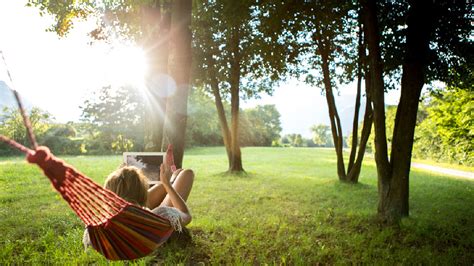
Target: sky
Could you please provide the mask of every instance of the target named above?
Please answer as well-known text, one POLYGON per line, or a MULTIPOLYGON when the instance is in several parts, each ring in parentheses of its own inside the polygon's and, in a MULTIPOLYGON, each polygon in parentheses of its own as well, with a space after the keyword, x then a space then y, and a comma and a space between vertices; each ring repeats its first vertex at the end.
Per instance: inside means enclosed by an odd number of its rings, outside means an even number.
MULTIPOLYGON (((1 0, 0 5, 0 49, 4 55, 14 83, 10 82, 6 73, 6 68, 0 58, 0 79, 18 91, 28 102, 45 110, 52 114, 58 122, 78 121, 82 112, 78 107, 90 96, 92 91, 109 84, 138 83, 145 68, 143 54, 138 48, 125 46, 116 42, 113 47, 98 43, 90 45, 87 35, 94 27, 94 22, 90 21, 76 23, 74 28, 67 37, 60 39, 55 33, 46 31, 53 23, 53 19, 48 16, 41 17, 37 9, 25 6, 26 0, 1 0)), ((243 109, 265 104, 275 104, 281 115, 282 134, 298 133, 311 138, 310 126, 317 124, 329 124, 327 105, 320 88, 314 87, 292 79, 276 87, 272 96, 262 95, 260 99, 241 101, 243 109)), ((340 96, 336 97, 340 114, 352 117, 355 91, 355 83, 340 88, 340 96)), ((386 95, 386 103, 397 104, 399 95, 398 90, 386 95)))
POLYGON ((132 76, 144 68, 143 57, 139 49, 116 44, 114 50, 105 44, 98 43, 89 45, 90 40, 86 35, 95 27, 93 22, 78 23, 68 36, 60 39, 55 33, 46 31, 53 23, 53 19, 47 16, 41 17, 37 9, 23 6, 26 1, 8 0, 1 0, 0 5, 0 49, 3 53, 13 80, 11 83, 8 78, 3 61, 0 59, 0 80, 4 80, 9 86, 15 88, 32 104, 50 112, 60 122, 74 121, 79 119, 81 112, 78 108, 92 91, 105 85, 132 81, 138 77, 132 76))

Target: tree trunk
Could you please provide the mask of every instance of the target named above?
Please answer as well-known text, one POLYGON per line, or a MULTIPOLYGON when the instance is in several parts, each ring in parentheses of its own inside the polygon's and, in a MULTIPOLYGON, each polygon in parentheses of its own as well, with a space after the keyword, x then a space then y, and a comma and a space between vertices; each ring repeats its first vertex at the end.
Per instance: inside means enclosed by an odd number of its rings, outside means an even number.
POLYGON ((374 112, 375 149, 375 159, 377 168, 379 201, 378 210, 379 215, 384 221, 392 222, 397 219, 397 212, 396 208, 392 210, 392 204, 388 204, 387 198, 390 192, 391 166, 388 159, 387 143, 386 138, 384 95, 383 69, 381 60, 380 47, 380 35, 377 18, 376 10, 376 2, 373 0, 363 0, 364 24, 365 33, 369 52, 368 58, 369 60, 369 69, 371 85, 370 91, 374 112))
POLYGON ((335 102, 334 97, 332 90, 332 85, 330 77, 329 64, 329 40, 322 39, 326 37, 324 36, 319 29, 317 38, 319 47, 318 46, 318 50, 321 56, 322 61, 323 81, 324 82, 326 98, 328 106, 332 134, 336 152, 337 156, 337 170, 338 176, 340 181, 346 181, 346 175, 343 156, 343 148, 342 129, 335 102))
POLYGON ((407 38, 405 59, 403 69, 401 96, 396 115, 392 146, 391 162, 388 158, 385 129, 384 102, 383 94, 384 92, 380 51, 380 44, 378 24, 376 13, 376 4, 374 0, 363 0, 364 20, 369 51, 371 80, 371 95, 374 106, 374 121, 376 142, 375 146, 376 152, 375 156, 376 160, 378 176, 379 203, 378 212, 381 219, 390 224, 398 222, 402 216, 408 216, 409 181, 408 183, 414 132, 419 98, 424 81, 424 73, 427 61, 427 56, 429 49, 429 39, 431 31, 431 19, 425 16, 432 16, 432 2, 428 0, 424 1, 411 1, 407 24, 407 38))
MULTIPOLYGON (((367 61, 367 57, 365 52, 366 48, 364 43, 360 46, 359 55, 360 60, 359 73, 361 79, 362 77, 362 69, 365 74, 366 105, 361 135, 361 138, 358 149, 357 156, 353 165, 348 171, 347 178, 348 182, 353 183, 357 183, 359 178, 363 159, 365 154, 367 141, 369 139, 373 122, 373 113, 370 94, 371 90, 371 82, 366 63, 367 61)), ((359 45, 361 41, 359 38, 359 45)), ((357 85, 361 85, 360 83, 357 85)))
POLYGON ((240 39, 239 35, 238 28, 234 28, 232 34, 230 42, 231 47, 232 51, 233 57, 231 61, 230 82, 231 98, 231 113, 232 117, 231 134, 231 152, 232 158, 230 167, 229 172, 243 172, 240 144, 239 137, 239 104, 240 100, 239 89, 241 71, 240 66, 240 51, 239 45, 240 39))
POLYGON ((359 25, 358 48, 358 57, 357 88, 356 99, 354 111, 353 127, 352 132, 352 141, 350 154, 348 166, 348 173, 350 173, 353 167, 355 159, 358 143, 358 125, 361 94, 362 72, 363 65, 362 64, 362 59, 364 50, 362 39, 362 27, 360 22, 359 25))
POLYGON ((172 56, 173 60, 170 65, 171 73, 176 83, 176 90, 174 94, 168 98, 167 105, 167 123, 165 136, 174 147, 174 157, 176 166, 181 169, 183 159, 185 144, 185 137, 187 118, 187 107, 188 95, 190 88, 190 75, 192 59, 191 48, 191 29, 190 31, 192 2, 191 0, 174 0, 173 7, 171 29, 173 49, 172 56))
POLYGON ((398 200, 389 200, 389 202, 395 202, 400 211, 401 216, 408 216, 409 212, 409 177, 414 134, 419 100, 422 88, 425 82, 425 71, 427 64, 429 50, 430 34, 432 30, 432 1, 427 0, 423 1, 410 1, 410 8, 407 19, 407 39, 401 86, 401 95, 396 115, 394 127, 391 155, 392 171, 391 195, 387 196, 398 200))
POLYGON ((350 170, 348 170, 347 178, 348 182, 353 183, 357 183, 360 173, 363 159, 365 154, 366 146, 368 140, 370 135, 373 121, 373 113, 371 103, 370 96, 368 92, 370 89, 370 78, 366 78, 365 82, 366 86, 366 106, 361 136, 361 140, 359 145, 359 149, 357 153, 357 157, 354 164, 350 170))
POLYGON ((224 145, 225 146, 228 159, 228 165, 230 170, 232 160, 231 137, 231 132, 230 132, 221 96, 220 94, 218 81, 216 77, 216 72, 213 67, 215 64, 214 60, 211 54, 208 58, 210 70, 209 75, 212 92, 214 96, 215 102, 216 107, 218 115, 222 133, 224 145))
POLYGON ((167 77, 168 71, 169 43, 169 35, 171 19, 171 11, 169 6, 160 7, 159 0, 154 6, 144 11, 143 29, 147 29, 147 38, 144 42, 144 47, 147 54, 149 68, 145 78, 147 90, 147 99, 151 100, 146 105, 145 141, 144 146, 145 151, 156 152, 161 151, 162 146, 166 108, 167 89, 163 82, 163 77, 167 77))

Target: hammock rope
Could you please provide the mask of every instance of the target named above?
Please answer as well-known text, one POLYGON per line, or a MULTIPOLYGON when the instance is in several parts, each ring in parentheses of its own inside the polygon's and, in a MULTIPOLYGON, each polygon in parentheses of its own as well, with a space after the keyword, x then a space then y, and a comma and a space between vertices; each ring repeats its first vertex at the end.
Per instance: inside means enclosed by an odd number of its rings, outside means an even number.
MULTIPOLYGON (((24 124, 28 132, 28 137, 34 149, 30 149, 15 141, 0 135, 0 141, 26 154, 26 160, 30 163, 38 165, 57 191, 86 226, 93 248, 110 260, 125 260, 136 259, 148 255, 168 239, 174 230, 169 220, 130 203, 126 201, 111 191, 104 188, 62 160, 54 156, 47 147, 37 145, 29 119, 24 110, 17 92, 13 91, 22 115, 24 124)), ((170 144, 165 156, 168 164, 174 166, 172 147, 170 144)))

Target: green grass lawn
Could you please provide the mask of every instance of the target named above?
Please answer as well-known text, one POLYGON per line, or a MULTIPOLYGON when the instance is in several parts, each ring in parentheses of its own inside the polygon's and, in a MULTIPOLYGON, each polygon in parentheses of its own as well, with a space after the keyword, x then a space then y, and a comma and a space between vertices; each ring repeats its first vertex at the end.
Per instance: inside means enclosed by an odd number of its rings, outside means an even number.
MULTIPOLYGON (((243 158, 247 176, 229 176, 221 174, 226 170, 227 163, 224 148, 195 148, 186 152, 184 165, 195 170, 196 181, 188 203, 194 216, 189 228, 194 239, 189 242, 171 242, 158 249, 155 255, 135 261, 140 264, 157 263, 256 264, 265 263, 276 264, 354 263, 387 264, 401 263, 428 264, 458 264, 473 265, 474 258, 474 180, 458 179, 416 170, 411 172, 410 203, 410 217, 403 220, 399 228, 385 228, 378 224, 376 217, 377 199, 377 185, 374 161, 367 157, 358 186, 343 184, 337 181, 334 150, 301 148, 243 148, 243 158)), ((58 263, 79 264, 88 263, 107 264, 106 260, 93 250, 84 252, 81 241, 83 225, 35 166, 27 165, 19 158, 2 158, 0 164, 0 264, 33 264, 58 263)), ((108 173, 117 167, 121 160, 120 156, 81 156, 63 158, 101 184, 108 173)))

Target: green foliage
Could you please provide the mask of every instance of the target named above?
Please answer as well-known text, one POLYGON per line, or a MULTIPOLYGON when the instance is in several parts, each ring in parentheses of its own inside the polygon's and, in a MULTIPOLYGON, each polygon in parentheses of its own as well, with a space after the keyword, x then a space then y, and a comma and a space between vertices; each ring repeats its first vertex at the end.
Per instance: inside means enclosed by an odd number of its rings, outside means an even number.
MULTIPOLYGON (((144 127, 144 102, 142 97, 136 89, 125 87, 114 89, 110 87, 104 87, 87 100, 82 108, 85 123, 81 125, 80 135, 85 146, 80 148, 90 154, 97 154, 120 153, 124 151, 141 151, 143 147, 144 127)), ((220 127, 214 101, 202 88, 197 88, 191 91, 189 98, 187 127, 186 132, 186 143, 187 147, 198 146, 215 146, 223 144, 220 127)), ((241 128, 240 134, 244 145, 253 146, 270 146, 273 140, 278 139, 281 128, 279 119, 280 115, 274 105, 265 105, 242 111, 241 128)), ((226 109, 229 110, 229 104, 225 103, 226 109)))
MULTIPOLYGON (((388 148, 391 149, 392 138, 394 127, 395 118, 397 110, 397 106, 393 105, 388 105, 385 109, 385 121, 387 140, 388 148)), ((374 153, 375 151, 375 135, 374 126, 372 123, 372 128, 366 146, 366 151, 374 153)), ((362 129, 363 121, 359 124, 358 131, 358 143, 360 143, 360 138, 362 133, 362 129)), ((346 141, 349 147, 352 143, 352 131, 347 138, 346 141)))
MULTIPOLYGON (((0 117, 0 134, 10 138, 26 146, 31 147, 31 144, 27 136, 27 132, 23 122, 23 118, 17 108, 11 108, 5 107, 0 117)), ((33 107, 27 114, 28 114, 31 124, 34 133, 35 133, 38 143, 42 144, 41 140, 50 127, 49 123, 51 122, 51 115, 48 113, 43 111, 37 107, 33 107)), ((12 154, 16 152, 10 149, 9 147, 1 143, 0 144, 0 155, 12 154)))
POLYGON ((85 148, 88 153, 97 154, 101 154, 113 152, 117 153, 134 150, 137 151, 143 150, 144 122, 145 102, 139 91, 135 88, 131 87, 127 87, 113 88, 109 86, 102 88, 94 93, 81 107, 83 120, 89 124, 86 137, 85 148))
MULTIPOLYGON (((223 140, 214 101, 204 90, 200 88, 192 89, 189 100, 188 113, 187 137, 186 142, 188 146, 212 146, 223 145, 223 140)), ((242 110, 241 109, 239 125, 240 141, 242 146, 271 146, 272 142, 279 139, 281 130, 280 114, 274 105, 264 105, 242 110)), ((231 110, 229 105, 226 101, 224 104, 226 110, 231 110)))
POLYGON ((417 158, 429 158, 441 161, 447 161, 465 165, 474 165, 474 120, 472 115, 474 112, 474 93, 469 90, 464 90, 456 88, 451 88, 443 92, 437 93, 432 93, 431 97, 425 107, 425 111, 420 113, 420 117, 426 116, 418 124, 415 135, 414 154, 417 158))
POLYGON ((77 138, 77 133, 75 125, 71 122, 64 124, 50 124, 48 129, 43 136, 39 140, 42 144, 50 148, 53 153, 58 155, 61 154, 68 154, 72 155, 79 154, 85 152, 82 138, 77 138))
POLYGON ((329 81, 335 89, 337 83, 349 82, 353 80, 357 63, 357 34, 358 28, 357 8, 352 1, 308 1, 300 2, 267 0, 262 3, 262 27, 266 36, 276 42, 283 44, 289 57, 288 63, 292 65, 289 72, 298 77, 303 76, 307 83, 323 87, 322 54, 327 55, 329 81))
POLYGON ((281 137, 280 141, 278 142, 284 147, 314 147, 318 146, 312 141, 314 140, 310 139, 303 138, 301 134, 296 134, 292 133, 294 134, 287 134, 281 137))
POLYGON ((280 115, 275 105, 265 105, 261 106, 258 106, 254 108, 245 109, 242 113, 241 120, 241 132, 240 141, 243 146, 271 146, 273 141, 278 140, 280 137, 281 128, 280 115))
MULTIPOLYGON (((106 40, 110 38, 121 38, 127 40, 142 41, 148 36, 149 32, 153 27, 149 27, 148 23, 153 23, 155 12, 155 10, 161 6, 163 1, 163 5, 169 4, 168 0, 161 1, 145 0, 132 0, 128 1, 114 0, 98 0, 100 1, 84 0, 79 1, 73 0, 64 0, 60 1, 50 0, 28 0, 27 6, 33 6, 39 9, 40 15, 51 14, 54 18, 54 22, 48 30, 57 34, 62 37, 66 36, 71 30, 76 22, 92 17, 97 19, 97 28, 90 32, 90 37, 97 40, 106 40)), ((157 24, 155 23, 155 29, 157 24)))
MULTIPOLYGON (((43 145, 49 147, 54 154, 80 154, 84 152, 84 148, 83 139, 77 136, 76 125, 71 122, 64 124, 55 123, 53 119, 49 113, 43 111, 35 107, 28 113, 34 134, 39 145, 43 145)), ((31 147, 21 115, 16 108, 4 108, 3 113, 0 117, 0 134, 4 135, 12 139, 29 147, 31 147)), ((17 154, 17 151, 9 148, 9 147, 2 143, 0 146, 0 155, 17 154)))
POLYGON ((313 135, 313 139, 312 139, 315 145, 319 147, 333 147, 334 145, 332 139, 332 134, 328 125, 320 124, 316 125, 314 125, 309 129, 312 131, 313 135))
MULTIPOLYGON (((466 87, 473 87, 473 64, 474 48, 471 36, 472 34, 472 28, 470 15, 472 12, 472 5, 467 1, 435 1, 433 4, 432 15, 435 20, 432 24, 433 30, 430 42, 430 49, 428 57, 426 76, 427 83, 437 80, 443 81, 451 85, 466 87)), ((405 0, 401 1, 377 1, 379 13, 378 19, 381 36, 381 51, 384 62, 383 66, 385 74, 384 78, 386 87, 390 89, 398 89, 401 79, 401 67, 405 59, 406 29, 407 15, 410 4, 410 1, 405 0)))
MULTIPOLYGON (((386 105, 385 114, 385 121, 387 140, 387 144, 389 148, 392 147, 393 133, 394 129, 395 119, 397 111, 397 106, 391 105, 387 106, 386 105)), ((374 138, 369 138, 369 139, 372 143, 371 142, 372 147, 375 147, 375 136, 372 137, 374 138)), ((372 130, 371 133, 376 131, 372 130)))
POLYGON ((60 36, 65 36, 70 30, 73 26, 74 20, 82 20, 86 18, 90 15, 94 14, 93 9, 95 1, 83 0, 79 1, 73 0, 65 0, 61 1, 47 0, 46 1, 40 0, 28 0, 26 6, 35 6, 39 8, 39 12, 41 16, 48 14, 54 15, 55 19, 55 24, 52 25, 48 30, 56 33, 60 36))
POLYGON ((357 9, 351 1, 331 1, 329 2, 312 2, 309 6, 303 13, 306 28, 305 31, 312 37, 305 40, 309 48, 305 52, 312 70, 306 78, 306 82, 320 87, 324 87, 322 63, 323 64, 322 54, 327 54, 328 58, 327 60, 329 71, 328 75, 333 88, 337 89, 336 83, 348 83, 354 80, 358 62, 357 53, 358 20, 357 9))
POLYGON ((238 64, 239 72, 239 86, 241 98, 257 98, 259 93, 272 93, 276 82, 284 78, 290 67, 288 63, 293 60, 296 54, 288 52, 288 46, 284 43, 275 41, 276 36, 270 37, 266 36, 270 29, 263 27, 262 16, 264 12, 263 6, 254 0, 236 1, 229 0, 215 1, 194 1, 192 22, 193 40, 193 75, 196 84, 205 85, 210 85, 212 78, 216 78, 222 95, 227 97, 231 94, 229 90, 233 80, 231 66, 238 64), (237 47, 233 42, 237 42, 237 47))
POLYGON ((223 145, 221 131, 215 106, 213 99, 209 96, 201 88, 197 88, 190 91, 188 107, 188 116, 186 134, 186 146, 212 146, 223 145))
MULTIPOLYGON (((210 148, 195 148, 187 151, 184 165, 196 171, 196 182, 188 201, 193 214, 193 221, 188 227, 193 237, 192 243, 170 242, 160 247, 154 255, 128 264, 144 264, 189 265, 202 264, 218 265, 276 264, 299 265, 332 264, 453 264, 470 265, 474 259, 473 208, 467 203, 474 201, 474 182, 415 170, 411 174, 411 198, 413 203, 409 218, 403 220, 399 228, 383 228, 376 221, 377 188, 376 169, 373 161, 366 159, 358 185, 341 184, 335 177, 335 153, 329 149, 281 148, 244 148, 242 151, 247 159, 247 178, 221 175, 227 170, 225 165, 226 153, 223 147, 210 148)), ((0 158, 0 264, 95 264, 100 265, 113 264, 92 250, 84 251, 81 241, 84 226, 67 204, 51 187, 50 183, 37 168, 17 158, 0 158)), ((72 156, 63 158, 102 185, 109 172, 113 171, 121 161, 121 156, 72 156)))

